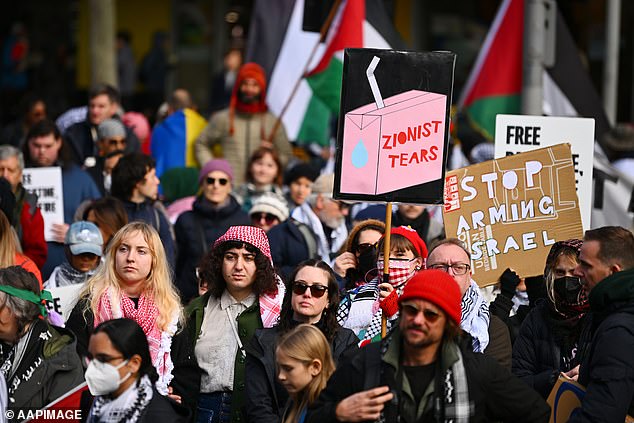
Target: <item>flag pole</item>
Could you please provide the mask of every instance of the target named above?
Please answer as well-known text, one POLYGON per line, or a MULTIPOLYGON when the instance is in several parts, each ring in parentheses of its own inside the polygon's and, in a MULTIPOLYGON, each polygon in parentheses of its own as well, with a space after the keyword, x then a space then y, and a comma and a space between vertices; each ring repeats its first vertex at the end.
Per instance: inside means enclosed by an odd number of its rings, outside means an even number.
MULTIPOLYGON (((389 283, 389 274, 391 243, 391 236, 392 214, 392 202, 386 202, 385 226, 384 245, 383 254, 384 260, 383 283, 389 283)), ((386 314, 382 311, 381 328, 381 339, 385 338, 387 331, 387 318, 386 314)))
POLYGON ((324 41, 327 34, 334 19, 336 12, 341 4, 341 0, 335 0, 327 17, 320 30, 320 38, 314 46, 304 67, 281 111, 275 122, 270 134, 267 138, 268 143, 273 143, 273 137, 281 125, 282 119, 299 88, 301 82, 304 78, 320 44, 324 41))

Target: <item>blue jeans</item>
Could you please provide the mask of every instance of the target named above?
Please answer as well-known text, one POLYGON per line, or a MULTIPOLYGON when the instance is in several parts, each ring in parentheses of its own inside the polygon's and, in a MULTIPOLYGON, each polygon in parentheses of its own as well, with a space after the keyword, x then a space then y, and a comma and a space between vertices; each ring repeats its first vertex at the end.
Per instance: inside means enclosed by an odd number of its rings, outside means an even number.
POLYGON ((197 413, 197 423, 229 423, 231 416, 231 402, 232 392, 215 392, 213 393, 200 393, 198 402, 197 413))

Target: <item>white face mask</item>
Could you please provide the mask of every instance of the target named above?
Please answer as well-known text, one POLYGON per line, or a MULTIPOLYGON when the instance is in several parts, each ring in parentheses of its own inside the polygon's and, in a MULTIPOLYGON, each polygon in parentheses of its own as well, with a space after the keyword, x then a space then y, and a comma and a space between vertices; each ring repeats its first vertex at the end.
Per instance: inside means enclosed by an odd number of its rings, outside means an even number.
POLYGON ((105 191, 109 193, 111 190, 112 181, 112 177, 111 174, 105 174, 104 177, 104 187, 105 191))
POLYGON ((90 391, 93 396, 100 396, 110 394, 119 388, 120 384, 127 380, 131 375, 130 371, 124 378, 120 379, 118 369, 127 364, 129 360, 124 361, 117 366, 116 367, 108 363, 104 363, 94 359, 91 360, 85 373, 85 379, 90 391))

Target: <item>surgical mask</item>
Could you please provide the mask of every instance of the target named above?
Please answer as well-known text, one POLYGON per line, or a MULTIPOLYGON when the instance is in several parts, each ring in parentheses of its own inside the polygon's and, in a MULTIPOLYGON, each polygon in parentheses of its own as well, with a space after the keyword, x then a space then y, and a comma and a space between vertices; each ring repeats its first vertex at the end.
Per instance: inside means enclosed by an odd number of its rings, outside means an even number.
POLYGON ((85 373, 85 379, 92 396, 101 396, 111 394, 119 388, 120 384, 127 380, 131 375, 130 371, 124 378, 120 379, 118 370, 129 362, 127 360, 116 366, 93 359, 90 362, 85 373))
POLYGON ((579 303, 582 286, 579 278, 572 276, 565 276, 560 278, 555 279, 553 283, 553 289, 558 299, 568 304, 575 304, 579 303))
POLYGON ((112 175, 110 174, 105 174, 104 177, 104 187, 105 191, 109 193, 111 191, 112 179, 112 175))
MULTIPOLYGON (((416 269, 411 269, 411 262, 416 259, 404 260, 398 260, 390 259, 389 278, 389 283, 396 288, 404 284, 416 273, 416 269)), ((382 277, 385 265, 383 260, 377 260, 377 266, 380 277, 382 277)))

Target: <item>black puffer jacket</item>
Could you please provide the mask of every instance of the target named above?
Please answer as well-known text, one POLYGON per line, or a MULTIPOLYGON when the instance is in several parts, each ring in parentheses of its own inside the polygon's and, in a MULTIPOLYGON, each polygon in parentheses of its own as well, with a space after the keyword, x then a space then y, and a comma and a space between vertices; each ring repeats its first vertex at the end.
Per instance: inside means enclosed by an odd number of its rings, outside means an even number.
POLYGON ((589 299, 595 329, 591 347, 584 356, 578 379, 580 383, 586 387, 586 393, 583 399, 581 410, 574 413, 569 422, 573 423, 624 422, 626 413, 634 416, 634 268, 615 273, 598 283, 590 292, 589 299))
POLYGON ((580 362, 580 352, 585 350, 590 337, 583 334, 588 330, 589 315, 585 316, 573 326, 564 326, 563 322, 558 322, 552 317, 552 313, 546 300, 541 300, 528 315, 522 325, 518 336, 513 346, 512 372, 530 386, 541 394, 543 398, 547 398, 555 383, 560 372, 566 372, 577 366, 580 362), (577 344, 576 356, 566 361, 566 365, 562 365, 562 349, 565 337, 569 344, 577 344))
MULTIPOLYGON (((275 350, 280 328, 276 327, 257 330, 251 342, 247 347, 246 373, 247 377, 246 392, 246 408, 245 412, 248 421, 263 423, 279 423, 282 419, 284 410, 289 396, 283 386, 277 382, 276 370, 275 350)), ((336 366, 343 354, 357 349, 358 339, 350 329, 339 328, 331 344, 331 349, 336 366)))
POLYGON ((181 301, 185 304, 198 295, 195 270, 204 254, 210 250, 215 240, 225 233, 230 226, 239 225, 251 225, 248 215, 242 210, 240 204, 230 195, 229 205, 216 209, 203 197, 198 197, 194 203, 191 211, 186 212, 180 215, 174 227, 177 246, 176 275, 176 284, 181 294, 181 301))

